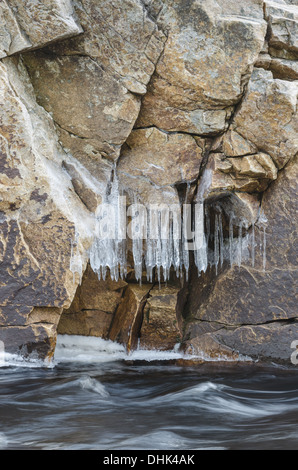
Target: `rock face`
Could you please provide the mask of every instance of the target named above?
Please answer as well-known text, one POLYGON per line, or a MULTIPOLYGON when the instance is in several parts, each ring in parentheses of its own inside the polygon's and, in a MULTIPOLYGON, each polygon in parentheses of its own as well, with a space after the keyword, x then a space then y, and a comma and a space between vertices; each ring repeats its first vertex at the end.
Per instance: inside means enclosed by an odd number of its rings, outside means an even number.
POLYGON ((164 350, 173 349, 175 345, 181 342, 181 332, 179 328, 176 309, 177 309, 177 298, 180 288, 175 286, 168 286, 170 285, 161 287, 157 286, 152 289, 144 310, 143 322, 140 334, 140 347, 146 349, 155 349, 164 350))
POLYGON ((226 10, 224 4, 220 6, 216 1, 190 1, 186 4, 183 0, 175 1, 165 1, 158 18, 158 24, 167 31, 167 42, 144 100, 142 109, 137 122, 137 126, 144 127, 154 125, 164 130, 181 131, 203 135, 213 135, 227 129, 233 106, 240 100, 256 59, 263 45, 266 32, 266 24, 263 19, 232 16, 226 10))
POLYGON ((84 34, 63 42, 48 50, 26 55, 25 59, 37 94, 38 101, 47 111, 51 112, 59 128, 61 142, 86 165, 96 158, 98 164, 98 157, 114 160, 119 156, 121 146, 129 135, 139 114, 141 102, 140 96, 146 93, 146 87, 154 71, 156 63, 162 51, 166 37, 147 13, 140 0, 118 0, 113 3, 109 0, 99 3, 93 0, 84 0, 76 4, 76 12, 84 30, 84 34), (56 99, 58 92, 61 100, 56 99), (78 93, 73 93, 74 88, 78 93))
MULTIPOLYGON (((266 232, 266 265, 264 269, 262 252, 258 262, 254 267, 248 265, 241 268, 225 266, 216 279, 212 281, 212 272, 208 272, 200 279, 192 278, 190 284, 190 292, 187 309, 190 323, 187 327, 186 338, 189 334, 185 347, 203 351, 208 355, 216 354, 222 348, 233 354, 240 352, 254 358, 280 360, 288 361, 291 354, 291 344, 298 332, 295 286, 297 286, 297 249, 295 242, 297 235, 296 205, 295 200, 297 169, 297 162, 293 161, 281 172, 278 178, 265 193, 262 203, 262 208, 267 217, 266 232), (197 292, 202 290, 202 295, 198 297, 197 292)), ((256 234, 257 247, 263 243, 264 233, 262 229, 257 229, 256 234)))
POLYGON ((44 46, 55 41, 82 33, 83 30, 75 14, 71 0, 51 0, 31 2, 27 0, 20 2, 17 0, 2 0, 0 7, 1 22, 0 51, 0 57, 5 57, 26 50, 44 46))
MULTIPOLYGON (((42 308, 58 310, 70 303, 76 289, 69 267, 71 257, 70 242, 75 236, 75 231, 84 220, 88 225, 88 217, 86 210, 74 191, 62 167, 62 161, 65 155, 57 140, 53 122, 49 115, 36 104, 33 89, 21 59, 3 59, 1 66, 1 181, 0 192, 1 236, 1 301, 1 329, 4 328, 5 336, 15 335, 10 328, 19 330, 13 343, 16 347, 24 334, 20 346, 40 341, 40 330, 45 339, 49 338, 49 353, 52 353, 56 331, 48 321, 38 321, 31 326, 30 316, 35 308, 42 308), (27 332, 31 340, 26 340, 27 332)), ((88 230, 81 226, 82 234, 81 244, 88 240, 88 230)), ((84 260, 83 247, 80 269, 83 270, 84 260)), ((58 315, 54 324, 58 324, 58 315)))
POLYGON ((237 129, 237 133, 246 140, 270 155, 279 170, 283 167, 288 161, 295 156, 298 150, 297 138, 298 120, 296 111, 298 90, 297 83, 273 78, 270 72, 256 69, 248 86, 247 94, 234 118, 232 129, 237 129), (257 121, 252 117, 258 112, 258 119, 257 121))
POLYGON ((68 334, 100 337, 107 338, 114 314, 121 300, 125 288, 127 284, 124 281, 114 282, 108 279, 105 281, 99 279, 88 264, 87 268, 84 274, 81 285, 79 285, 73 301, 70 307, 63 312, 58 327, 58 333, 63 334, 68 334))
POLYGON ((297 43, 298 45, 297 25, 298 19, 297 8, 294 6, 284 5, 271 1, 265 1, 264 4, 265 17, 268 22, 269 38, 269 46, 274 49, 285 50, 291 52, 298 52, 297 43))
POLYGON ((43 358, 53 357, 57 333, 98 336, 120 342, 130 351, 136 348, 172 349, 178 342, 187 353, 237 360, 243 355, 264 360, 290 362, 292 340, 298 339, 295 299, 297 274, 295 245, 297 229, 295 202, 297 181, 298 125, 297 103, 298 89, 298 51, 297 34, 298 8, 294 0, 216 0, 57 0, 37 1, 3 0, 0 4, 0 338, 7 352, 43 358), (180 284, 172 269, 168 285, 160 283, 156 271, 148 281, 144 272, 141 285, 137 285, 131 243, 128 239, 128 260, 124 278, 116 281, 99 279, 90 266, 89 261, 102 205, 112 194, 115 180, 129 203, 180 205, 201 203, 200 257, 204 245, 209 265, 205 272, 196 269, 198 253, 190 253, 190 276, 180 284))
POLYGON ((198 179, 202 162, 202 150, 197 143, 194 137, 182 133, 168 134, 153 127, 146 129, 137 129, 133 131, 127 140, 117 167, 120 183, 124 191, 128 188, 133 188, 133 192, 143 204, 154 204, 158 203, 179 204, 179 199, 176 187, 183 183, 194 182, 198 179))
POLYGON ((148 284, 141 286, 130 283, 127 288, 121 302, 116 311, 114 317, 108 336, 109 339, 116 341, 125 346, 128 352, 138 347, 140 329, 143 323, 144 308, 149 295, 150 290, 153 286, 148 284))

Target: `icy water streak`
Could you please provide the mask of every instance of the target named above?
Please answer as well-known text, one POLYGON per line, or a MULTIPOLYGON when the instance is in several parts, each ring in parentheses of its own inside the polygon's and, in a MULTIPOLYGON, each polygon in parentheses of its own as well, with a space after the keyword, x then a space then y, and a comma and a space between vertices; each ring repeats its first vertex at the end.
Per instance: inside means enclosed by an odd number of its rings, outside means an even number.
POLYGON ((207 362, 203 364, 192 365, 187 361, 180 363, 178 353, 138 352, 128 357, 120 346, 109 343, 81 340, 77 344, 65 341, 60 337, 54 364, 48 368, 35 364, 7 362, 0 369, 0 449, 53 449, 156 450, 237 449, 298 449, 298 370, 274 365, 263 366, 250 362, 231 363, 207 362))

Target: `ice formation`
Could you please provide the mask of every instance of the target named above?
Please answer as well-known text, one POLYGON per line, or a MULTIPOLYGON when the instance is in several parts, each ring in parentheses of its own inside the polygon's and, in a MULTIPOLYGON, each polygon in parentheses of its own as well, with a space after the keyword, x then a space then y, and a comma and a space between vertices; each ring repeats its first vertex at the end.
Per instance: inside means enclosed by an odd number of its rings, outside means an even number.
MULTIPOLYGON (((99 279, 106 279, 108 269, 112 280, 118 281, 119 277, 124 278, 127 272, 126 243, 126 235, 123 231, 123 224, 126 223, 126 209, 123 205, 123 200, 119 191, 119 185, 117 177, 115 177, 109 194, 98 207, 95 216, 95 232, 94 241, 90 251, 90 264, 92 268, 98 275, 99 279)), ((136 268, 139 266, 137 262, 136 268)))
MULTIPOLYGON (((251 259, 251 266, 255 267, 256 255, 256 246, 255 224, 249 225, 246 220, 239 220, 233 212, 227 214, 220 201, 205 203, 211 181, 211 172, 205 171, 199 185, 193 204, 186 204, 187 198, 180 205, 168 206, 167 205, 146 207, 136 200, 127 210, 126 199, 120 191, 118 179, 115 171, 109 193, 98 207, 95 217, 94 239, 89 255, 91 267, 98 275, 99 279, 106 279, 108 271, 112 280, 124 279, 127 273, 128 255, 129 250, 133 259, 133 267, 136 280, 141 282, 144 275, 150 283, 156 279, 160 282, 169 280, 172 270, 179 277, 188 279, 190 264, 190 252, 193 251, 193 258, 199 275, 207 270, 209 265, 215 267, 216 275, 225 262, 241 268, 243 262, 251 259)), ((266 217, 260 213, 258 226, 263 232, 261 244, 264 270, 266 267, 266 217)), ((71 270, 80 274, 81 261, 78 249, 78 240, 72 243, 71 270)))

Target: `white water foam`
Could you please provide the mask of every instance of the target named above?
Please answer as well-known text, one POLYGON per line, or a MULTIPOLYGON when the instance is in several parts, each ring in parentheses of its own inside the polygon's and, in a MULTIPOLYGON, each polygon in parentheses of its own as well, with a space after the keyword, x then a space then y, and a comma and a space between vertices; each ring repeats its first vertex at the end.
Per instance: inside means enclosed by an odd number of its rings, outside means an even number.
POLYGON ((10 367, 29 368, 54 368, 52 361, 46 360, 37 359, 32 357, 24 357, 19 354, 12 354, 4 352, 1 356, 0 368, 10 367))
MULTIPOLYGON (((53 365, 66 362, 97 363, 104 363, 118 361, 144 361, 148 362, 159 361, 167 361, 183 359, 184 360, 195 360, 207 362, 217 362, 221 361, 230 362, 236 362, 232 359, 227 357, 217 358, 212 358, 202 353, 198 355, 188 355, 179 351, 179 343, 170 351, 139 349, 128 353, 124 347, 118 343, 100 338, 75 335, 58 335, 56 348, 54 358, 53 365)), ((242 356, 238 359, 242 362, 253 361, 250 357, 242 356)))
POLYGON ((140 349, 127 353, 126 348, 118 343, 100 338, 74 335, 58 335, 56 348, 54 358, 54 364, 66 362, 81 362, 102 363, 125 360, 134 361, 144 361, 148 362, 157 361, 163 361, 188 358, 195 359, 195 356, 186 356, 180 353, 175 350, 171 351, 145 350, 140 349))
MULTIPOLYGON (((213 358, 202 352, 196 355, 192 354, 185 354, 179 351, 179 343, 171 350, 165 351, 154 349, 150 350, 137 348, 139 349, 128 353, 123 345, 112 341, 90 336, 68 335, 58 335, 54 357, 52 360, 42 360, 29 357, 24 357, 15 354, 3 353, 0 369, 6 367, 29 368, 53 368, 60 363, 104 363, 120 361, 143 361, 145 362, 183 360, 209 362, 235 362, 235 360, 225 356, 213 358)), ((251 357, 239 355, 238 362, 252 362, 251 357)), ((88 388, 88 383, 86 382, 86 388, 88 388)))
POLYGON ((82 389, 94 392, 104 398, 106 398, 110 396, 109 392, 108 392, 103 384, 102 384, 97 380, 93 378, 88 375, 87 375, 79 379, 79 384, 82 389))

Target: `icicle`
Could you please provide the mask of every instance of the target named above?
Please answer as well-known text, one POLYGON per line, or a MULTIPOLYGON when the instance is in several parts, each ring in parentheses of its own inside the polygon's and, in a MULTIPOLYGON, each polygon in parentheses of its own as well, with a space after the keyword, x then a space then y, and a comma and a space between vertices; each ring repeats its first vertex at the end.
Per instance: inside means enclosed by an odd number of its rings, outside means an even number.
POLYGON ((234 260, 233 257, 233 224, 234 216, 232 215, 230 216, 229 229, 229 241, 230 259, 230 265, 232 268, 234 260))
MULTIPOLYGON (((175 215, 171 208, 157 206, 156 210, 146 208, 140 204, 134 203, 131 214, 126 214, 126 205, 124 216, 119 200, 120 196, 117 176, 115 171, 113 180, 110 186, 110 192, 103 200, 96 213, 94 242, 90 252, 90 265, 100 278, 105 279, 108 272, 115 281, 125 278, 127 261, 127 243, 125 239, 126 233, 121 229, 122 225, 126 225, 126 216, 131 217, 132 235, 132 252, 136 279, 141 283, 143 271, 145 268, 148 282, 153 282, 155 274, 159 283, 169 281, 171 268, 176 271, 176 275, 182 279, 185 272, 188 279, 190 265, 189 248, 193 238, 194 260, 199 274, 206 271, 209 257, 211 264, 215 265, 217 275, 219 266, 222 267, 226 257, 230 262, 231 267, 236 263, 240 268, 242 264, 248 257, 250 240, 252 244, 251 249, 252 265, 255 266, 255 227, 252 225, 252 234, 249 240, 248 233, 243 239, 244 221, 240 222, 238 239, 234 239, 234 214, 230 215, 228 240, 224 240, 223 211, 220 200, 211 213, 215 210, 214 233, 211 233, 211 226, 209 206, 205 204, 204 198, 208 192, 209 185, 213 175, 205 172, 201 180, 193 209, 195 213, 193 218, 190 210, 191 206, 186 204, 188 200, 190 185, 187 186, 185 199, 183 207, 177 206, 175 215), (208 247, 214 246, 213 254, 208 253, 208 247)), ((81 267, 78 247, 73 244, 71 255, 72 270, 78 269, 76 263, 81 267)), ((263 250, 263 267, 266 268, 266 228, 264 227, 262 246, 263 250)), ((262 228, 264 220, 260 217, 262 228)))
POLYGON ((266 250, 267 246, 266 233, 266 225, 268 221, 265 214, 261 208, 258 221, 257 223, 259 227, 263 229, 263 236, 262 243, 261 243, 263 254, 262 252, 263 262, 263 269, 265 272, 266 268, 266 250))
POLYGON ((109 194, 104 197, 101 205, 99 206, 95 215, 95 236, 93 244, 90 250, 90 264, 92 268, 98 275, 99 279, 106 279, 108 267, 110 271, 111 279, 116 281, 119 280, 119 275, 123 278, 126 272, 126 254, 122 223, 127 217, 122 213, 127 210, 122 207, 119 189, 119 184, 115 169, 112 181, 109 194))
POLYGON ((210 235, 210 219, 209 212, 206 208, 207 213, 206 218, 207 232, 205 236, 205 198, 210 186, 212 182, 212 170, 205 170, 200 181, 196 198, 195 217, 195 246, 194 253, 195 263, 197 267, 199 276, 202 271, 205 272, 207 268, 208 264, 208 247, 210 235))
POLYGON ((200 202, 196 204, 195 211, 195 249, 194 253, 195 257, 195 263, 197 267, 199 273, 206 271, 208 263, 207 250, 207 244, 205 234, 205 225, 204 216, 205 212, 204 207, 204 202, 200 202))
POLYGON ((188 210, 185 210, 189 207, 185 204, 183 210, 183 216, 182 214, 183 220, 182 241, 181 255, 180 266, 180 277, 182 277, 183 271, 183 266, 184 266, 186 277, 186 281, 188 281, 189 269, 189 258, 188 241, 188 237, 191 237, 188 230, 191 218, 188 210))
POLYGON ((147 280, 148 282, 152 282, 153 280, 153 269, 155 265, 154 256, 155 251, 154 248, 154 241, 152 240, 148 237, 147 240, 146 259, 146 266, 147 280))
POLYGON ((214 239, 214 261, 216 268, 216 276, 218 273, 219 255, 219 221, 218 214, 215 214, 215 220, 214 239))
POLYGON ((136 280, 141 283, 142 279, 144 252, 143 248, 144 240, 147 236, 147 212, 144 207, 145 206, 135 203, 133 209, 131 225, 132 231, 131 235, 133 239, 132 244, 135 274, 136 280))

